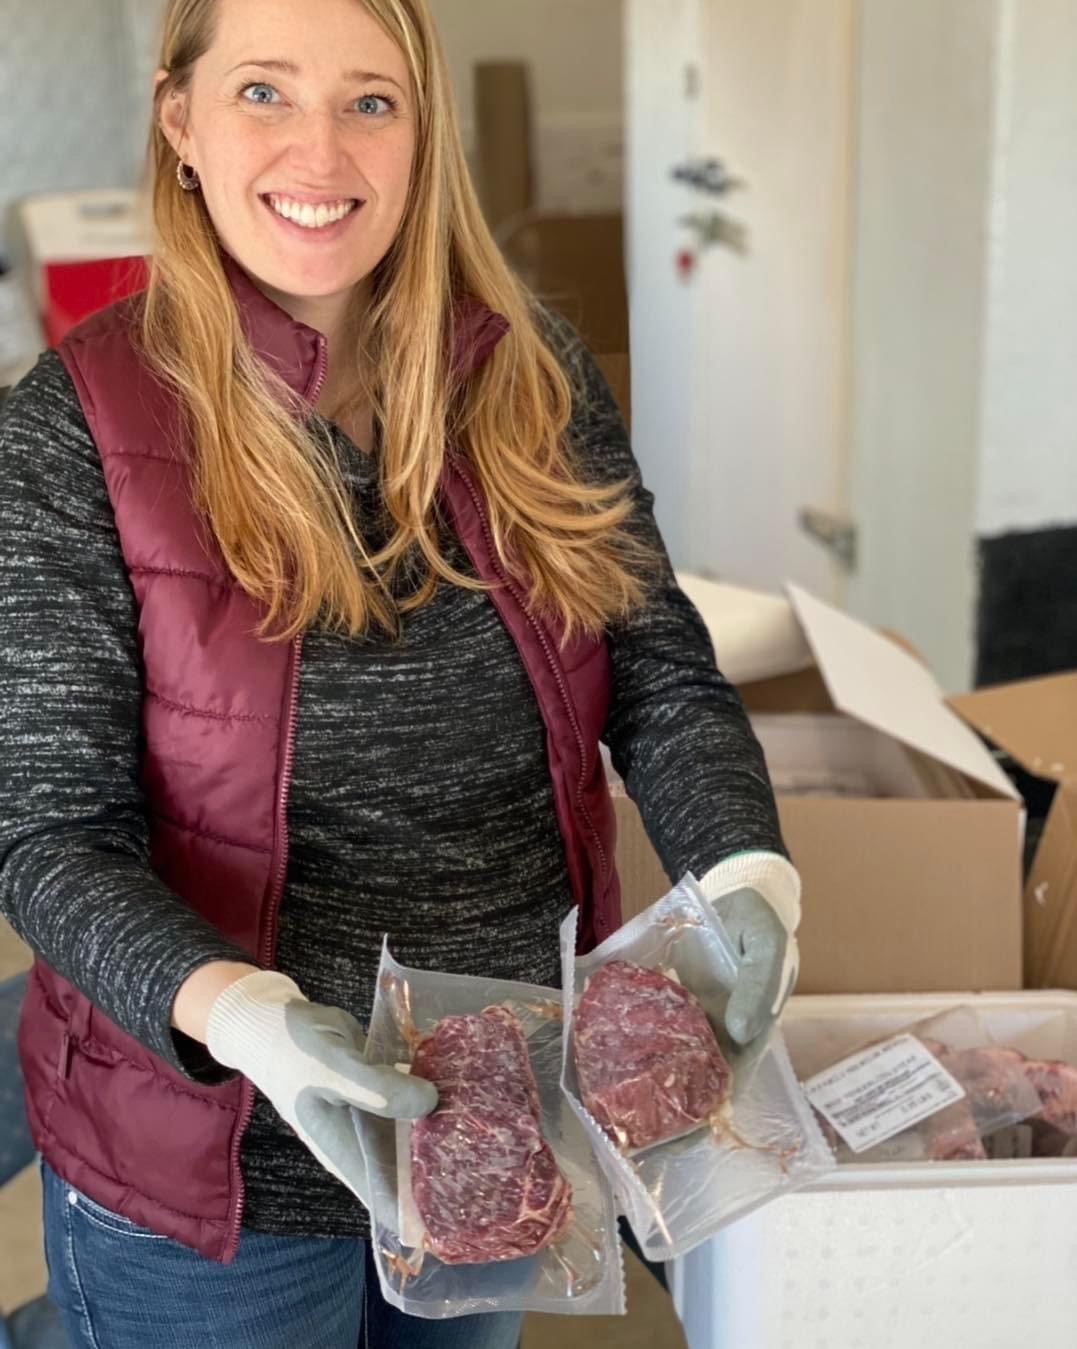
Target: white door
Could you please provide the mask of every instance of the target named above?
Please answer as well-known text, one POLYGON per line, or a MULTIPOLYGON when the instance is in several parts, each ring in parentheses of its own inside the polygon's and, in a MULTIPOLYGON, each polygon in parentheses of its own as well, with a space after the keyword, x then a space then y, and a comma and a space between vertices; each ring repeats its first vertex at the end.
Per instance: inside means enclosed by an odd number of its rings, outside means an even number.
MULTIPOLYGON (((695 466, 696 383, 694 365, 701 314, 699 289, 679 284, 676 274, 676 254, 683 241, 675 222, 686 203, 686 193, 672 182, 671 171, 678 159, 696 158, 706 150, 698 61, 704 0, 625 0, 626 265, 631 325, 633 442, 645 479, 656 496, 656 515, 676 566, 688 566, 687 536, 695 466)), ((698 571, 701 559, 691 558, 698 571)))
MULTIPOLYGON (((1051 350, 1046 318, 1015 340, 1008 223, 1020 215, 1040 238, 1047 192, 1061 221, 1069 218, 1063 130, 1072 118, 1072 80, 1039 97, 1034 74, 1019 82, 1022 54, 1030 71, 1053 69, 1033 42, 1044 15, 1008 0, 686 0, 671 7, 652 0, 626 0, 633 385, 638 455, 658 497, 660 520, 677 566, 771 590, 790 578, 870 622, 909 636, 948 689, 967 688, 972 668, 977 490, 986 495, 991 443, 1015 389, 1039 389, 1003 350, 1051 350), (744 254, 721 243, 704 251, 692 281, 677 281, 673 256, 692 237, 677 221, 717 209, 744 229, 744 254), (720 199, 670 180, 676 163, 717 156, 746 186, 720 199), (803 508, 855 529, 855 562, 839 561, 800 526, 803 508), (1035 176, 1016 187, 1014 166, 1034 161, 1035 176), (696 69, 694 99, 684 95, 687 67, 696 69)), ((1031 245, 1022 248, 1024 295, 1059 300, 1045 276, 1061 273, 1057 234, 1046 267, 1031 245)), ((1056 443, 1023 405, 1017 442, 1056 443)), ((1063 53, 1068 0, 1058 0, 1052 34, 1063 53)), ((1026 485, 1024 464, 1008 474, 1026 485)))
POLYGON ((841 599, 842 567, 798 523, 805 506, 839 515, 845 506, 848 399, 851 188, 855 43, 852 0, 685 0, 673 5, 627 0, 626 21, 634 428, 637 451, 657 497, 660 521, 678 567, 769 590, 792 578, 825 598, 841 599), (697 231, 681 223, 686 216, 710 217, 717 210, 743 232, 743 252, 723 242, 702 249, 689 278, 677 276, 677 250, 697 243, 697 231), (745 186, 722 198, 672 179, 674 167, 717 157, 745 186))

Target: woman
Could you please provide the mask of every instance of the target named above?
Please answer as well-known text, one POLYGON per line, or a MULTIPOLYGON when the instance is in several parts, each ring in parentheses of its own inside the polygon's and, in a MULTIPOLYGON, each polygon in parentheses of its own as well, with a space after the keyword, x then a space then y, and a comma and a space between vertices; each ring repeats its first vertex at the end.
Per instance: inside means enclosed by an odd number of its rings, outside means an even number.
POLYGON ((485 230, 464 165, 445 69, 423 0, 171 0, 166 17, 151 150, 157 247, 146 294, 93 318, 46 356, 10 397, 3 427, 3 761, 8 787, 0 830, 0 905, 38 956, 20 1034, 31 1127, 45 1161, 45 1216, 51 1287, 75 1346, 354 1346, 513 1346, 520 1317, 503 1313, 441 1324, 410 1320, 384 1305, 370 1270, 362 1166, 343 1105, 418 1117, 436 1104, 430 1084, 363 1066, 360 1055, 383 933, 404 964, 554 984, 559 920, 578 902, 585 945, 618 924, 612 814, 597 742, 604 737, 671 874, 699 874, 747 953, 729 1029, 746 1042, 776 1013, 795 975, 796 875, 784 857, 765 766, 735 693, 718 673, 702 622, 677 589, 613 401, 579 339, 521 292, 485 230))

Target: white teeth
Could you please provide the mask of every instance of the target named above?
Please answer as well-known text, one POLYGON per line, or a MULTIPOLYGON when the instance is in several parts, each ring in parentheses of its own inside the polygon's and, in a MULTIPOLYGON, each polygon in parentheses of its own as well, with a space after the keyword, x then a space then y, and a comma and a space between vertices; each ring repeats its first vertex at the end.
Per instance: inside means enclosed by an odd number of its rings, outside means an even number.
POLYGON ((316 207, 310 203, 301 203, 286 197, 270 195, 268 200, 275 212, 287 219, 308 229, 319 229, 341 220, 355 208, 356 203, 352 201, 342 201, 332 205, 320 204, 316 207))

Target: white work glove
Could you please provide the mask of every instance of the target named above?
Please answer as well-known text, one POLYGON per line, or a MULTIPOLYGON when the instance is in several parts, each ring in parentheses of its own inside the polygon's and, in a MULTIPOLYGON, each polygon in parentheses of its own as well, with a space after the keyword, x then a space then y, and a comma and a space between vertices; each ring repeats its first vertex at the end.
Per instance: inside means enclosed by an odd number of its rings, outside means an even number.
POLYGON ((800 919, 800 877, 790 862, 779 854, 762 851, 739 853, 722 861, 703 876, 699 884, 705 896, 710 900, 733 941, 741 960, 740 972, 726 1010, 726 1029, 736 1042, 744 1046, 764 1036, 775 1023, 793 989, 799 968, 799 951, 795 935, 800 919))
POLYGON ((342 1009, 310 1003, 290 977, 275 971, 256 971, 228 986, 211 1005, 207 1026, 207 1047, 215 1060, 244 1074, 266 1097, 323 1166, 369 1208, 369 1193, 365 1165, 350 1116, 349 1106, 390 1118, 418 1118, 431 1112, 438 1102, 434 1084, 384 1066, 370 1066, 363 1061, 365 1038, 360 1022, 342 1009))

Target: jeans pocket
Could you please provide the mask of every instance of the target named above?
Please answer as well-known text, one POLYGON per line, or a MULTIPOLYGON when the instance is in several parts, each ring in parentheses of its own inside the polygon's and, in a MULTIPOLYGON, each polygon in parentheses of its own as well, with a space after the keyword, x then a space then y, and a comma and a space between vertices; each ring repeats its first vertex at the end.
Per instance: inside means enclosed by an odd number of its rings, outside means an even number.
POLYGON ((167 1241, 168 1237, 150 1230, 96 1202, 68 1183, 64 1182, 65 1197, 72 1214, 80 1214, 89 1223, 115 1236, 144 1240, 167 1241))

